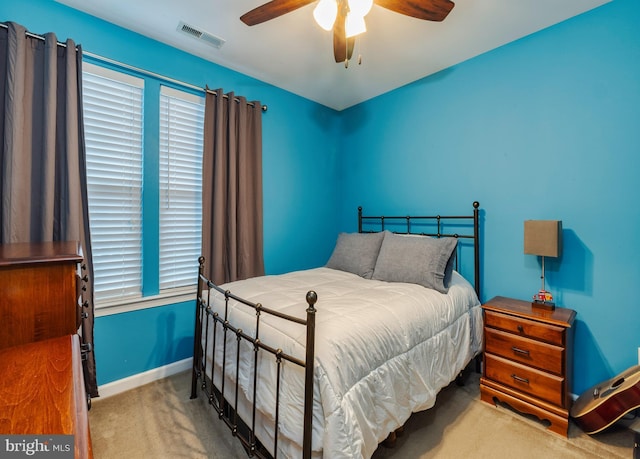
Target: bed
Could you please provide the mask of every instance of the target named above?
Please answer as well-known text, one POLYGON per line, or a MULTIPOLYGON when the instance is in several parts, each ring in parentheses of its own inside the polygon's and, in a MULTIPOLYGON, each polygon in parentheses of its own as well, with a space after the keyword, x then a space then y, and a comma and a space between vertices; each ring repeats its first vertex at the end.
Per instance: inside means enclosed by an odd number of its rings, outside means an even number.
POLYGON ((351 458, 370 457, 382 441, 403 425, 412 413, 433 407, 439 391, 453 381, 480 351, 482 344, 482 316, 479 299, 479 204, 474 201, 472 216, 366 216, 358 209, 358 233, 341 233, 327 266, 216 285, 203 275, 205 259, 200 258, 194 341, 192 398, 197 397, 199 387, 205 393, 212 408, 243 444, 249 456, 297 458, 302 457, 351 458), (473 261, 466 271, 461 266, 466 257, 473 261), (461 273, 473 278, 473 286, 461 273))

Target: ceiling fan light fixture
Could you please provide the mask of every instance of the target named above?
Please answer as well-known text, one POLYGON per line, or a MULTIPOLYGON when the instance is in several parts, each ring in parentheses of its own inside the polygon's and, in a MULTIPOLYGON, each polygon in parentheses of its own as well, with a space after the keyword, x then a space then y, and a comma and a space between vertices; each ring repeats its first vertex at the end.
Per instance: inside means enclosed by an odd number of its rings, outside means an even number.
POLYGON ((369 13, 372 8, 373 4, 373 0, 348 0, 349 9, 350 13, 363 18, 369 13))
POLYGON ((360 34, 366 32, 366 26, 364 16, 360 16, 350 13, 346 17, 345 26, 346 38, 351 38, 360 34))
POLYGON ((338 8, 337 4, 335 0, 320 0, 314 9, 313 14, 315 20, 320 27, 327 31, 331 31, 335 22, 337 15, 338 8))

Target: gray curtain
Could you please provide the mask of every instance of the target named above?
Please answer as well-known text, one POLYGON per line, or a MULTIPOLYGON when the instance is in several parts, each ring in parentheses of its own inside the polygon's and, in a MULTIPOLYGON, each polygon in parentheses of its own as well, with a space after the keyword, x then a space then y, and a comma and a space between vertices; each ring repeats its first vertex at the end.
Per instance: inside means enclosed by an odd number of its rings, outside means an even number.
POLYGON ((202 253, 206 260, 206 275, 217 284, 264 275, 263 246, 262 171, 262 133, 261 104, 256 101, 248 103, 245 98, 235 96, 232 92, 224 95, 222 89, 206 92, 203 163, 203 186, 202 253))
MULTIPOLYGON (((82 52, 71 39, 59 44, 53 33, 40 37, 30 34, 20 25, 9 22, 0 32, 0 243, 64 241, 80 241, 84 255, 83 273, 88 278, 83 295, 85 316, 81 331, 83 342, 93 344, 93 271, 89 230, 82 103, 81 73, 82 52)), ((90 351, 86 363, 87 388, 90 396, 97 396, 94 354, 90 351)))

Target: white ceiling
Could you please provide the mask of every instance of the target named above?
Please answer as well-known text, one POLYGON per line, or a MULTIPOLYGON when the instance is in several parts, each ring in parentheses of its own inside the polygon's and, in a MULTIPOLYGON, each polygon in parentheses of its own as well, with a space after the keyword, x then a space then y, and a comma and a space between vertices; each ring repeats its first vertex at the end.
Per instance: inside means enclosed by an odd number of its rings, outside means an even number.
POLYGON ((348 67, 333 60, 332 35, 315 24, 312 14, 315 3, 259 25, 248 27, 238 19, 241 15, 267 1, 260 0, 56 0, 59 2, 154 39, 335 109, 341 110, 429 75, 485 52, 609 2, 611 0, 454 0, 456 6, 442 23, 423 21, 395 13, 375 5, 366 18, 368 31, 356 40, 354 56, 348 67), (218 49, 177 30, 180 21, 225 40, 225 44, 218 49), (359 66, 357 55, 363 58, 359 66))

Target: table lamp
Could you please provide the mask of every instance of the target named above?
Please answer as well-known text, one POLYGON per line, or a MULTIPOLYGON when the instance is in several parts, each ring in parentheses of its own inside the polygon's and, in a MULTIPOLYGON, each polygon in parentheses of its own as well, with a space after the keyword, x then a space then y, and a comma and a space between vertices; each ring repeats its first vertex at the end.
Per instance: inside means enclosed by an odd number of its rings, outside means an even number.
POLYGON ((541 289, 533 298, 532 306, 536 307, 540 307, 553 310, 555 307, 552 294, 545 289, 545 257, 559 257, 562 249, 562 222, 557 220, 526 220, 524 223, 524 253, 543 257, 542 258, 541 289))

